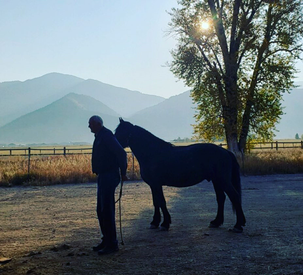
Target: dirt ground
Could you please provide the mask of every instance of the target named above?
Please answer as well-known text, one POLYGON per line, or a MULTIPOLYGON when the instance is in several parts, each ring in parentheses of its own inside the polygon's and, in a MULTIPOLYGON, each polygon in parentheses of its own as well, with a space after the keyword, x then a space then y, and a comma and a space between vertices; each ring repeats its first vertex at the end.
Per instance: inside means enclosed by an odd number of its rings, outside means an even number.
MULTIPOLYGON (((236 223, 230 202, 227 200, 225 211, 225 224, 219 229, 208 229, 208 223, 216 216, 216 202, 212 184, 204 182, 192 187, 179 189, 165 187, 164 191, 172 218, 171 229, 167 232, 148 229, 153 213, 151 194, 148 186, 142 182, 129 182, 124 185, 122 204, 122 218, 124 245, 120 245, 120 251, 112 255, 100 256, 91 248, 99 242, 99 229, 95 211, 96 203, 96 184, 78 184, 41 187, 0 188, 0 257, 12 258, 10 262, 0 265, 0 274, 303 274, 303 175, 286 175, 242 177, 243 199, 243 208, 248 222, 241 235, 227 231, 236 223)), ((117 208, 117 223, 118 235, 120 239, 118 207, 117 208)))

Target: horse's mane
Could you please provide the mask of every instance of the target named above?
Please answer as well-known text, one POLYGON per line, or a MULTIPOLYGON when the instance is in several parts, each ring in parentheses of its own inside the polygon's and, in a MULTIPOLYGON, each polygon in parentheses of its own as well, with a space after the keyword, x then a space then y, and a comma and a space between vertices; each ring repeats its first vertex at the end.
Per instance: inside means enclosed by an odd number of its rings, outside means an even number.
POLYGON ((173 147, 173 145, 172 144, 161 139, 157 137, 148 131, 143 128, 139 126, 135 125, 133 131, 133 135, 137 135, 141 137, 144 141, 149 143, 149 144, 154 146, 159 149, 164 149, 173 147))

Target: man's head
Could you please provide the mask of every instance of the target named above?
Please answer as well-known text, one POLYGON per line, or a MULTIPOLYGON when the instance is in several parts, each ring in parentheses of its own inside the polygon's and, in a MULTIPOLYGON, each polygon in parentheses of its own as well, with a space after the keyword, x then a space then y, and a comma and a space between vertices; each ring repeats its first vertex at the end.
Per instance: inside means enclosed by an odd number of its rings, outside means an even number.
POLYGON ((101 117, 96 115, 95 115, 90 118, 88 123, 89 123, 88 127, 90 128, 92 133, 96 134, 100 131, 103 126, 103 121, 101 117))

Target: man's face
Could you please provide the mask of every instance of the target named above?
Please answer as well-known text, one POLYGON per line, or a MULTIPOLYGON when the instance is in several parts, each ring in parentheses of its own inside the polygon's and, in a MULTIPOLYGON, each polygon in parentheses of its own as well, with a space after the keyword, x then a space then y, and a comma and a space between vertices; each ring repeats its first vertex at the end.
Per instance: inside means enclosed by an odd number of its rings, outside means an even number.
POLYGON ((100 123, 99 123, 95 121, 89 120, 89 124, 88 126, 91 130, 92 133, 96 134, 100 131, 101 127, 100 123))

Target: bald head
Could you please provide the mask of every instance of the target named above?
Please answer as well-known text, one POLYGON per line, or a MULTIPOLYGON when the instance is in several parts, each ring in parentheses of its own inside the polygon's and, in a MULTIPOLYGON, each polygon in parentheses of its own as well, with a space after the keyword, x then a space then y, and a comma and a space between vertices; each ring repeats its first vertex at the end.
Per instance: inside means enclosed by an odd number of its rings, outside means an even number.
POLYGON ((93 116, 88 120, 96 123, 99 123, 102 127, 103 125, 103 121, 101 117, 97 115, 95 115, 93 116))
POLYGON ((91 130, 91 132, 96 134, 100 131, 103 126, 103 121, 101 117, 96 115, 92 116, 89 120, 89 126, 88 126, 91 130))

